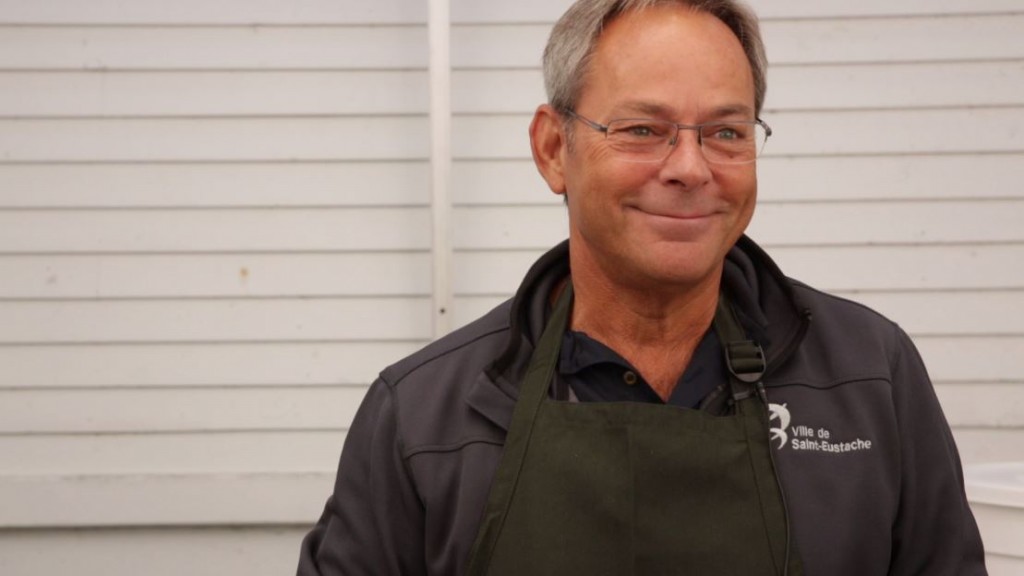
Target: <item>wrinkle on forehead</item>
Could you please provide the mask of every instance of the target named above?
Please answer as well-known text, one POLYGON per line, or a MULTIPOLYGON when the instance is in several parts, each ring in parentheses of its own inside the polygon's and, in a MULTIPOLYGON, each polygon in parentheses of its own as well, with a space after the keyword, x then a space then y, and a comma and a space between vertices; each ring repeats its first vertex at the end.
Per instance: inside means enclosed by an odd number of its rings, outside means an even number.
POLYGON ((727 117, 753 119, 755 94, 753 74, 742 46, 730 28, 711 14, 687 7, 663 4, 643 11, 631 11, 611 21, 595 48, 579 103, 595 98, 613 106, 615 110, 693 123, 696 116, 712 119, 727 117))

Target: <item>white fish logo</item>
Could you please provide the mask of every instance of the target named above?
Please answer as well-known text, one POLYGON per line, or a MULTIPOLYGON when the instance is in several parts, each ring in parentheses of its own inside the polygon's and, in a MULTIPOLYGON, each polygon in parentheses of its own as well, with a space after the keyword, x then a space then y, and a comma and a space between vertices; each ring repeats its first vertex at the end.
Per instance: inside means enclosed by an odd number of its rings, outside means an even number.
POLYGON ((788 442, 788 435, 786 431, 789 427, 791 422, 791 416, 786 404, 769 404, 769 425, 772 421, 779 420, 779 427, 771 427, 770 430, 771 441, 778 440, 780 449, 788 442))

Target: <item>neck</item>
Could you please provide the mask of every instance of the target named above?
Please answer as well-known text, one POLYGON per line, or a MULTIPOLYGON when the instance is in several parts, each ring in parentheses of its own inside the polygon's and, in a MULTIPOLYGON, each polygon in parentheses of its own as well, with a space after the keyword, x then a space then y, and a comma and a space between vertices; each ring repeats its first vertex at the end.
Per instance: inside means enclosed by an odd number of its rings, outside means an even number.
POLYGON ((667 400, 690 362, 694 351, 711 324, 717 304, 720 281, 720 270, 705 281, 691 285, 656 286, 622 285, 603 275, 593 273, 585 266, 579 268, 573 267, 573 281, 575 296, 571 322, 572 328, 600 341, 620 354, 636 368, 663 400, 667 400))

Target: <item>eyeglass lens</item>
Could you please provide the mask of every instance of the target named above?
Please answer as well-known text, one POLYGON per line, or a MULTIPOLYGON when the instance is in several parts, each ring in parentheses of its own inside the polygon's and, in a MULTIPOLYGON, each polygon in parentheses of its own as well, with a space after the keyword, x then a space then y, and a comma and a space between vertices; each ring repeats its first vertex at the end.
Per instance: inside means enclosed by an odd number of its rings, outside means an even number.
POLYGON ((699 131, 699 138, 704 156, 709 161, 727 163, 743 163, 755 160, 767 137, 765 128, 758 122, 733 122, 702 125, 697 127, 681 127, 674 123, 655 120, 616 120, 609 123, 606 134, 610 145, 633 161, 661 161, 667 157, 680 138, 685 137, 680 133, 687 130, 699 131))

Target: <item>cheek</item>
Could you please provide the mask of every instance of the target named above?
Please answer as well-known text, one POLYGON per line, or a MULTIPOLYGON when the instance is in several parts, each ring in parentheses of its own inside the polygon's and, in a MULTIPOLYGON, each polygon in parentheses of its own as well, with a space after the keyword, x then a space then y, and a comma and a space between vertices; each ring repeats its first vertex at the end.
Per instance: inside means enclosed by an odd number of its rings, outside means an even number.
POLYGON ((591 185, 600 188, 609 200, 623 200, 628 201, 631 197, 644 196, 650 187, 658 182, 659 163, 643 163, 623 161, 619 156, 606 156, 601 158, 595 158, 591 166, 599 168, 592 171, 590 179, 591 185))
POLYGON ((567 155, 565 177, 567 192, 570 198, 577 196, 579 201, 591 206, 608 203, 636 188, 646 177, 638 168, 644 166, 634 163, 624 163, 604 146, 596 144, 585 145, 578 141, 576 150, 567 155))
POLYGON ((723 195, 732 203, 738 206, 756 203, 757 185, 757 178, 755 168, 740 170, 729 170, 716 172, 715 176, 723 195))

